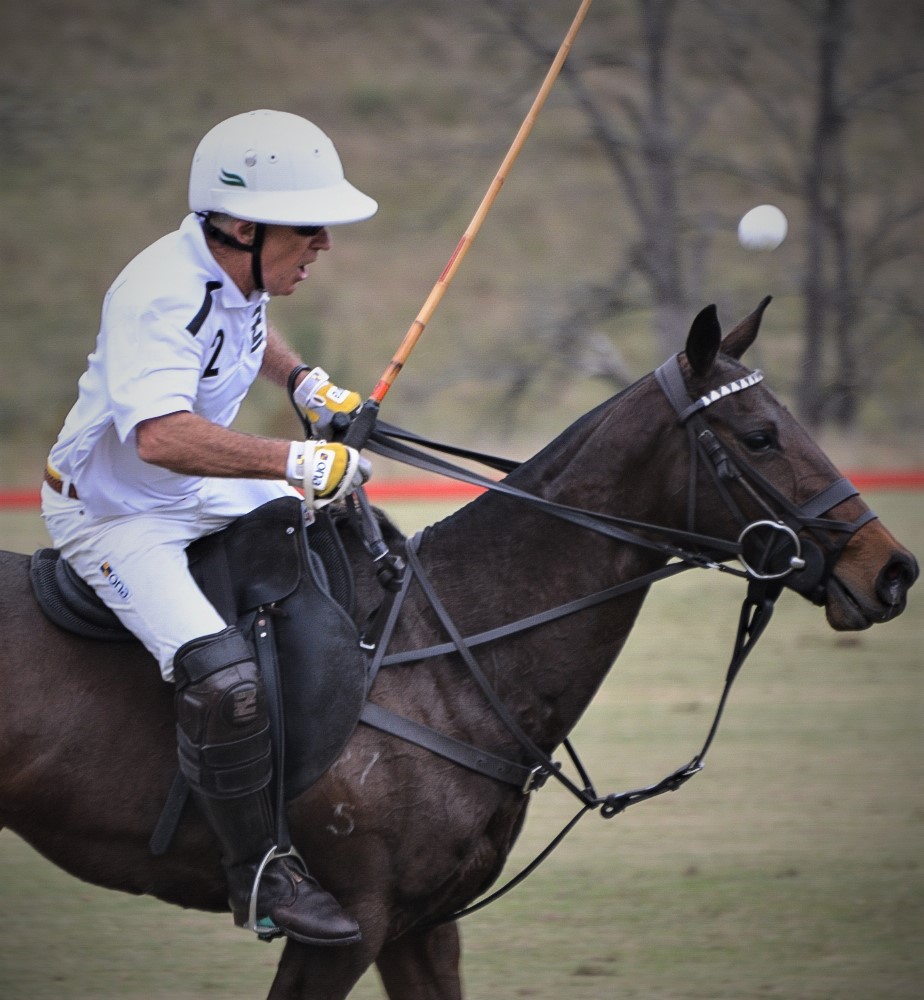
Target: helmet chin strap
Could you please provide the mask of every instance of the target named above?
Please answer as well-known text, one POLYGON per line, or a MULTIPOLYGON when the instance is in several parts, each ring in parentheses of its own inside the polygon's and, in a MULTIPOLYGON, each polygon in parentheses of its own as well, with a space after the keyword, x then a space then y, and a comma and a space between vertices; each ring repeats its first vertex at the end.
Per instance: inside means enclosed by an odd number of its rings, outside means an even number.
POLYGON ((262 223, 256 223, 254 238, 253 242, 250 248, 251 258, 251 269, 256 291, 265 291, 264 287, 262 269, 262 250, 266 233, 266 224, 262 223))
POLYGON ((264 291, 262 268, 262 251, 267 228, 265 223, 254 223, 255 227, 254 238, 251 244, 244 243, 214 225, 210 220, 207 213, 199 213, 202 227, 207 236, 226 246, 251 254, 251 271, 256 291, 264 291))

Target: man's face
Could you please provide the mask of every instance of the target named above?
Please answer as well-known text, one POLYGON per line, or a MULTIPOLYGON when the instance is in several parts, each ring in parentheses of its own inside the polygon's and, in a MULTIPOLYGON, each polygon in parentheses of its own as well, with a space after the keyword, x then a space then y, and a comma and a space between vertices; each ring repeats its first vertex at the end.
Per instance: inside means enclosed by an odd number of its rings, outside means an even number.
POLYGON ((291 226, 267 225, 261 258, 262 272, 265 289, 270 296, 290 295, 301 281, 307 277, 307 268, 317 260, 319 252, 331 249, 330 231, 325 227, 314 235, 302 235, 291 226))

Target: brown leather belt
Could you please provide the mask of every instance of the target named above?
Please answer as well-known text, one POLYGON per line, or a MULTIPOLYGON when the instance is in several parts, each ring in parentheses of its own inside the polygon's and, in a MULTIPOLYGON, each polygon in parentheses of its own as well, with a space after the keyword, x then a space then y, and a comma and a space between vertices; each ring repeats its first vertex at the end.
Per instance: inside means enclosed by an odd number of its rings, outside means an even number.
MULTIPOLYGON (((64 495, 63 483, 62 479, 53 471, 50 466, 46 465, 43 475, 43 479, 55 492, 64 495)), ((70 484, 67 492, 67 497, 75 500, 79 499, 77 491, 73 484, 70 484)))

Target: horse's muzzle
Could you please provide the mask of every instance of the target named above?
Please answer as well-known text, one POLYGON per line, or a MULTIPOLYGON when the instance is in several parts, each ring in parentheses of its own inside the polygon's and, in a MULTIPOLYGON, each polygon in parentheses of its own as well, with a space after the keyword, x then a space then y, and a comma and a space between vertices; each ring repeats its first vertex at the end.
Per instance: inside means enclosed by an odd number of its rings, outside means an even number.
POLYGON ((908 591, 919 576, 919 567, 915 558, 909 553, 896 553, 890 561, 880 572, 876 581, 876 592, 878 597, 891 612, 887 618, 893 618, 904 611, 908 591))
POLYGON ((827 584, 826 616, 831 627, 838 631, 857 631, 866 629, 875 624, 888 622, 899 616, 905 610, 908 591, 918 577, 918 564, 914 557, 905 550, 895 549, 891 553, 868 588, 862 584, 862 577, 838 571, 836 567, 827 584))

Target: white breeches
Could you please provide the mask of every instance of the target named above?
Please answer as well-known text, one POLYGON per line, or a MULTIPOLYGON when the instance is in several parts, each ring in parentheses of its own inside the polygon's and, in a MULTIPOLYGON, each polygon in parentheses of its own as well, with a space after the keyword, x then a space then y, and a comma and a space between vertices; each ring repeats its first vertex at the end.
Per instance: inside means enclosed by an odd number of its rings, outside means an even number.
POLYGON ((234 519, 277 497, 298 494, 284 482, 251 480, 208 479, 199 493, 170 506, 128 516, 93 518, 81 502, 61 496, 45 484, 42 488, 43 517, 53 543, 76 571, 157 659, 164 680, 173 680, 173 655, 184 643, 223 630, 227 624, 203 594, 189 573, 185 549, 192 541, 223 528, 234 519))

